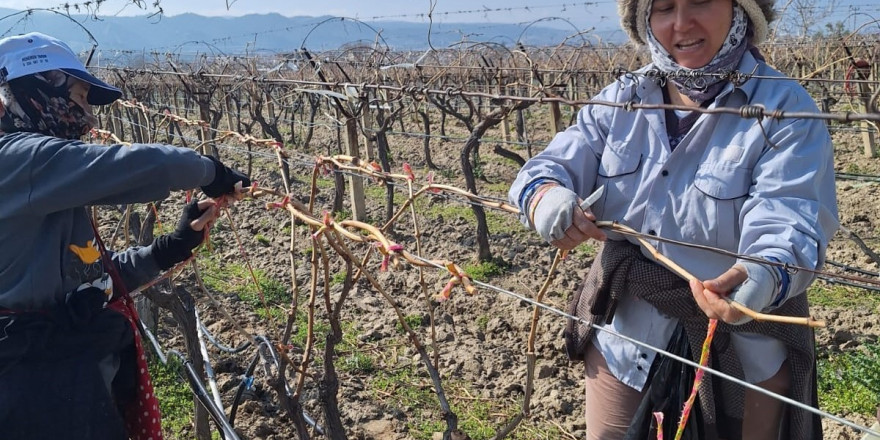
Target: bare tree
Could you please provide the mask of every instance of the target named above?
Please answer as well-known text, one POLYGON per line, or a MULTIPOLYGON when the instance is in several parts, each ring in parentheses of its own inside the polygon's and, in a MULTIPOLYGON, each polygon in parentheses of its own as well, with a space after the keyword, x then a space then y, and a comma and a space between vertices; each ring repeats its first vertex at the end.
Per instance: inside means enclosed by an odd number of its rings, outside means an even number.
POLYGON ((839 2, 838 0, 789 0, 782 9, 779 14, 782 19, 779 25, 784 32, 800 38, 807 38, 819 30, 823 24, 835 11, 839 2))

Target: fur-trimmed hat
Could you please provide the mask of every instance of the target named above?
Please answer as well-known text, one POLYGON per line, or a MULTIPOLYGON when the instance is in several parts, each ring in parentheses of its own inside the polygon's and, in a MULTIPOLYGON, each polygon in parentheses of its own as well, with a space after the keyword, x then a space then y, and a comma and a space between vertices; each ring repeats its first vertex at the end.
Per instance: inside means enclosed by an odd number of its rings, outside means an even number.
MULTIPOLYGON (((645 45, 647 40, 647 34, 645 18, 653 0, 618 0, 618 12, 621 18, 621 25, 631 40, 639 45, 645 45)), ((754 26, 754 35, 752 39, 752 44, 757 45, 764 41, 767 37, 769 25, 776 17, 776 13, 772 8, 776 0, 733 0, 744 9, 754 26)))

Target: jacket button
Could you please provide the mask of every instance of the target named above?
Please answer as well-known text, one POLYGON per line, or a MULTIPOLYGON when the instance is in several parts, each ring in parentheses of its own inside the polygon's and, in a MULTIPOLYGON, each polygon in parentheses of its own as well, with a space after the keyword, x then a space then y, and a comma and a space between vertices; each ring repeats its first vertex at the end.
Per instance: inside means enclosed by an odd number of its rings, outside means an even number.
POLYGON ((661 175, 665 177, 668 176, 669 173, 668 170, 662 170, 661 175))

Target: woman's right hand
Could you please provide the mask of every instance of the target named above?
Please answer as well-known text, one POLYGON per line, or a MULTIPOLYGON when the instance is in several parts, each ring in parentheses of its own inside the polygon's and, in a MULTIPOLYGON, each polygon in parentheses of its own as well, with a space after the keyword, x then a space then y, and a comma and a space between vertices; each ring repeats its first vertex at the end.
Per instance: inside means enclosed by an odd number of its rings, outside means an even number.
POLYGON ((596 218, 589 209, 580 209, 580 200, 574 192, 562 186, 555 184, 548 184, 549 188, 539 188, 535 197, 541 197, 532 211, 533 224, 535 229, 544 240, 563 250, 570 250, 590 238, 602 241, 606 239, 605 233, 595 225, 596 218))

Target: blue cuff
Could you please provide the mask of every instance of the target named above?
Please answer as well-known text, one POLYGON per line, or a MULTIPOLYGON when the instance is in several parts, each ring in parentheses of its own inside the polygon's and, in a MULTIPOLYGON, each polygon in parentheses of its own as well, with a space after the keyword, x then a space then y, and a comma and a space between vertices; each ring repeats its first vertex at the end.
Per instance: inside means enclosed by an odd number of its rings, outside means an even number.
POLYGON ((518 202, 519 207, 523 212, 525 209, 524 203, 531 197, 535 190, 544 180, 543 178, 537 178, 529 183, 521 192, 518 202))
MULTIPOLYGON (((780 276, 780 287, 777 296, 771 304, 772 307, 777 307, 784 301, 788 294, 788 290, 790 282, 790 275, 784 267, 780 266, 774 266, 778 272, 780 276)), ((766 257, 767 260, 776 262, 778 263, 782 261, 774 257, 766 257)))
POLYGON ((519 207, 522 212, 525 212, 528 207, 527 205, 529 201, 534 194, 537 188, 546 183, 553 182, 560 183, 555 179, 543 177, 538 177, 529 183, 522 191, 519 198, 519 207))

